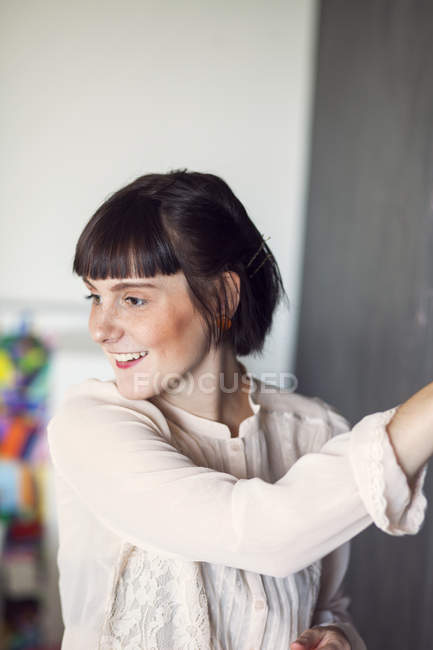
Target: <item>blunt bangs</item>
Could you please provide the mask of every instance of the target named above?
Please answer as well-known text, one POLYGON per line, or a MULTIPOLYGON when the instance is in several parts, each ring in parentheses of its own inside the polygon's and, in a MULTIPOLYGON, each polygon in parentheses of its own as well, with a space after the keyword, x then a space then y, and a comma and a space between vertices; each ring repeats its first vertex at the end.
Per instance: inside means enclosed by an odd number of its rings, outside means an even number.
POLYGON ((160 215, 160 204, 152 198, 136 196, 122 197, 107 203, 98 210, 84 229, 77 244, 73 267, 73 272, 83 278, 95 279, 144 277, 149 278, 158 274, 171 275, 182 269, 160 215))

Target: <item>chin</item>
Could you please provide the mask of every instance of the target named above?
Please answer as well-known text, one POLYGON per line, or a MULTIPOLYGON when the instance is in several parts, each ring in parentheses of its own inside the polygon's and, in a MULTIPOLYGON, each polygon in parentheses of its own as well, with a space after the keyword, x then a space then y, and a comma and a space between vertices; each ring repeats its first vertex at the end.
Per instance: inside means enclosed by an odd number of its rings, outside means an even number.
POLYGON ((131 389, 127 387, 123 386, 118 382, 116 382, 119 391, 122 396, 123 397, 127 399, 133 400, 140 399, 138 395, 131 389))
POLYGON ((139 387, 134 388, 134 382, 133 378, 127 381, 125 380, 121 381, 117 375, 116 378, 116 384, 120 394, 126 399, 135 400, 140 400, 147 399, 153 395, 153 391, 148 388, 143 387, 139 387))

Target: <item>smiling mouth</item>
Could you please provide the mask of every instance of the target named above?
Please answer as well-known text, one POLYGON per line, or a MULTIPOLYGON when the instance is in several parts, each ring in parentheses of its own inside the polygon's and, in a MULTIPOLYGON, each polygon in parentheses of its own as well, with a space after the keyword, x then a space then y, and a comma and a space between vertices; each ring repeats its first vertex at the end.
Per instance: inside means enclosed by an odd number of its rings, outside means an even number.
POLYGON ((124 362, 126 362, 139 359, 144 357, 148 355, 148 351, 140 351, 142 352, 120 353, 112 353, 113 358, 117 361, 124 362))
POLYGON ((140 356, 136 359, 132 359, 125 361, 120 361, 116 359, 115 363, 118 368, 122 368, 123 369, 128 368, 141 362, 147 355, 146 353, 144 356, 140 356))

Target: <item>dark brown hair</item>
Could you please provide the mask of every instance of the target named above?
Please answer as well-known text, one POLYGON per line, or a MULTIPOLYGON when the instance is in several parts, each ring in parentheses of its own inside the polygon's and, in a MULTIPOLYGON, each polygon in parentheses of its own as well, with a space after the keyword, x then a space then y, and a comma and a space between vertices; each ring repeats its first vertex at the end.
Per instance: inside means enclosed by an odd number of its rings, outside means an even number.
POLYGON ((276 260, 243 206, 223 179, 213 174, 182 170, 145 174, 114 193, 98 208, 85 227, 77 242, 72 271, 83 278, 91 279, 150 277, 160 274, 170 275, 182 270, 186 278, 191 300, 203 318, 207 332, 208 352, 212 345, 219 346, 223 340, 229 341, 236 355, 261 355, 266 337, 271 328, 274 311, 283 296, 288 300, 276 260), (225 271, 234 271, 240 276, 240 299, 229 330, 221 330, 217 318, 230 313, 226 287, 221 274, 225 271), (247 264, 263 242, 262 248, 248 269, 247 264), (267 254, 270 258, 262 263, 267 254))

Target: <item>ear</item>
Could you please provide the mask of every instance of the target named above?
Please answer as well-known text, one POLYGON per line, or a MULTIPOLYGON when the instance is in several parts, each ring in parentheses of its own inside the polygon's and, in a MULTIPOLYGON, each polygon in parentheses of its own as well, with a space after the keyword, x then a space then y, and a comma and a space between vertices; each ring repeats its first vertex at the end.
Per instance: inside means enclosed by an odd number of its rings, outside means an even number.
POLYGON ((240 277, 236 272, 232 271, 227 271, 222 274, 225 287, 227 294, 228 300, 230 307, 230 312, 226 315, 231 318, 236 311, 239 303, 240 297, 240 277))

